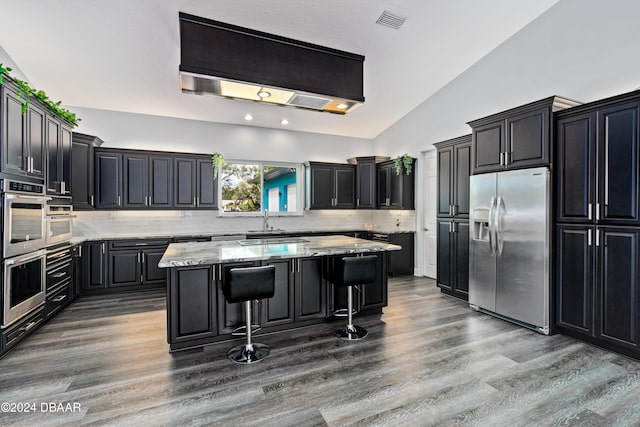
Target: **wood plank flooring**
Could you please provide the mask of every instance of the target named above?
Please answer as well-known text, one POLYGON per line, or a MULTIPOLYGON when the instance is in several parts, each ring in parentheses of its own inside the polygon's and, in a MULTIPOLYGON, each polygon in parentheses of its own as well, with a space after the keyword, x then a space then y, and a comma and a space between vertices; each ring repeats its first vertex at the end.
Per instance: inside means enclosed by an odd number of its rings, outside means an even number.
POLYGON ((51 426, 55 425, 174 426, 199 425, 321 426, 363 425, 452 426, 640 425, 640 363, 560 335, 547 337, 469 309, 465 303, 440 294, 431 279, 407 277, 389 280, 389 305, 382 316, 365 317, 355 322, 370 330, 367 339, 348 343, 332 336, 341 322, 255 338, 271 347, 273 353, 261 363, 248 366, 234 365, 226 359, 226 351, 241 340, 173 354, 168 354, 164 293, 159 292, 80 298, 0 361, 0 402, 36 403, 36 413, 0 413, 0 425, 51 426), (41 403, 80 403, 79 412, 42 411, 41 403))

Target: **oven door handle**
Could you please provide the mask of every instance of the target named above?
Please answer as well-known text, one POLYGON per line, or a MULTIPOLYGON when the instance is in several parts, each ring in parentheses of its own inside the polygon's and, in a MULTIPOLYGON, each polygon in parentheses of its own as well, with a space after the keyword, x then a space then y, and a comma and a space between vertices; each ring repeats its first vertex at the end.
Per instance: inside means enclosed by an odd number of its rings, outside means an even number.
POLYGON ((77 218, 77 215, 47 215, 45 218, 45 219, 50 220, 65 220, 70 219, 77 218))
POLYGON ((37 201, 48 201, 53 199, 51 197, 41 196, 36 196, 17 194, 5 194, 5 198, 10 199, 27 199, 37 201))
POLYGON ((24 257, 18 257, 11 259, 5 261, 5 264, 8 265, 20 264, 40 257, 46 257, 46 250, 40 250, 35 252, 31 255, 24 257))

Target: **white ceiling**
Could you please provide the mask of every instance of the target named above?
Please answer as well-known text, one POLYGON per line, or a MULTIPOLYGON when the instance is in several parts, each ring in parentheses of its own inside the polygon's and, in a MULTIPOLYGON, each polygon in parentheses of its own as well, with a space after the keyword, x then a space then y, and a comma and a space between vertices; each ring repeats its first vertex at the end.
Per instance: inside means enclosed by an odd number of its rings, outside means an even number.
POLYGON ((322 0, 111 0, 107 1, 67 0, 4 0, 0 11, 0 44, 20 68, 34 87, 45 90, 53 100, 62 99, 64 105, 209 121, 275 128, 279 128, 282 117, 290 120, 286 129, 367 138, 375 137, 554 4, 559 0, 322 0), (364 82, 365 104, 346 116, 341 116, 241 101, 184 94, 178 89, 179 39, 178 16, 179 11, 358 54, 365 55, 364 82), (408 18, 398 31, 374 23, 385 9, 408 18), (253 114, 253 122, 243 120, 246 113, 253 114))

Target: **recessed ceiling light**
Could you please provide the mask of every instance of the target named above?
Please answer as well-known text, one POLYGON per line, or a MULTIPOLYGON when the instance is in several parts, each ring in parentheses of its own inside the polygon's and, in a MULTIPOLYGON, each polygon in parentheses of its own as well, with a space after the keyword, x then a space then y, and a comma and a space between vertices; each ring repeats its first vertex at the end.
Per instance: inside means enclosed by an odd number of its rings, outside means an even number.
POLYGON ((245 120, 249 121, 253 120, 253 116, 249 114, 246 114, 244 118, 245 120))
POLYGON ((336 108, 343 110, 347 108, 348 106, 347 104, 341 103, 337 105, 336 108))
POLYGON ((289 123, 290 122, 286 119, 282 119, 280 123, 283 125, 288 125, 289 123))
POLYGON ((271 93, 263 89, 262 89, 257 93, 258 97, 263 98, 261 99, 267 98, 271 96, 271 93))

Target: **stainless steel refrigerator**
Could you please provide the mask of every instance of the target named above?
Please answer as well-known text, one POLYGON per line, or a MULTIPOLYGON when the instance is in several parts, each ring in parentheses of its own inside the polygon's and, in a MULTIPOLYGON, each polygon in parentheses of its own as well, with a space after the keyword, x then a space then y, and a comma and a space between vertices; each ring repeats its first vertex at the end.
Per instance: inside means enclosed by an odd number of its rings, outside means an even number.
POLYGON ((470 177, 470 239, 469 302, 472 307, 526 326, 545 334, 549 334, 550 314, 550 288, 549 265, 550 230, 550 211, 549 170, 543 167, 477 175, 470 177))

